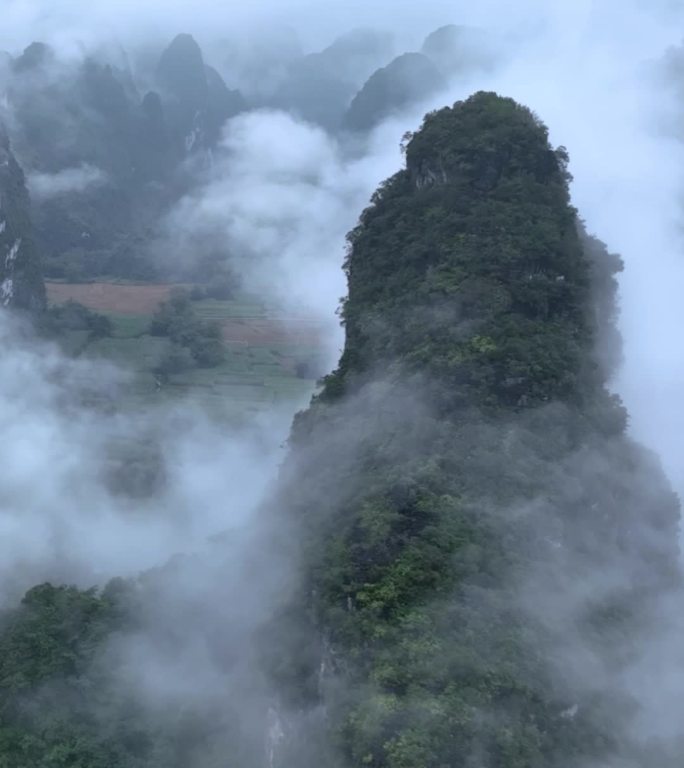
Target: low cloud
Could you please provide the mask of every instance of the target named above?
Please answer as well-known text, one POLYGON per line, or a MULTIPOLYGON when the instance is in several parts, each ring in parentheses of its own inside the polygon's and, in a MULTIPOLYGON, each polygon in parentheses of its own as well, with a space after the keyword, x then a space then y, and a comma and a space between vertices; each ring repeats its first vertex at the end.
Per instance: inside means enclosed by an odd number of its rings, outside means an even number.
POLYGON ((130 576, 163 563, 175 553, 201 550, 212 535, 245 525, 268 489, 281 457, 291 415, 289 408, 277 409, 241 428, 216 421, 187 401, 168 405, 149 403, 145 410, 111 410, 127 381, 127 373, 102 362, 66 359, 55 346, 37 341, 28 330, 4 313, 0 313, 0 340, 4 350, 0 364, 0 423, 4 437, 0 444, 0 461, 4 467, 0 503, 1 556, 0 561, 0 599, 10 599, 37 582, 48 580, 72 582, 87 586, 118 576, 130 576), (137 476, 143 483, 146 474, 161 479, 152 493, 138 495, 120 491, 137 476))
POLYGON ((84 164, 77 167, 63 169, 53 174, 34 172, 27 175, 27 183, 32 197, 38 201, 43 201, 73 193, 83 193, 95 187, 104 185, 107 181, 107 175, 100 169, 91 165, 84 164))
POLYGON ((324 326, 330 354, 329 365, 333 365, 340 348, 341 333, 335 311, 347 285, 341 268, 345 253, 344 237, 352 229, 378 183, 396 169, 400 161, 399 143, 394 141, 363 153, 354 153, 319 128, 300 121, 284 112, 260 111, 244 114, 229 122, 208 178, 174 207, 165 224, 166 236, 158 250, 190 263, 201 250, 218 250, 240 275, 245 288, 293 314, 309 316, 324 326))

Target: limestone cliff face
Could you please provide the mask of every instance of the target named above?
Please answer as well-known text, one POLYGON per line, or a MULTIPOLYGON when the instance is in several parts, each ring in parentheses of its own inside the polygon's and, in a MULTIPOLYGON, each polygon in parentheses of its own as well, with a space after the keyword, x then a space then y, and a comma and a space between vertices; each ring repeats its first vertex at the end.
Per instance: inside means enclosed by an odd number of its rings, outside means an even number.
POLYGON ((10 144, 4 129, 0 126, 0 304, 5 307, 13 307, 37 311, 45 307, 45 292, 40 265, 40 261, 34 244, 30 213, 30 202, 23 172, 11 151, 10 144))
POLYGON ((217 70, 205 64, 201 49, 191 35, 180 33, 162 53, 156 73, 157 84, 164 97, 169 125, 179 151, 183 154, 189 154, 195 151, 210 148, 219 138, 221 127, 226 120, 244 110, 245 102, 239 92, 230 90, 217 70))

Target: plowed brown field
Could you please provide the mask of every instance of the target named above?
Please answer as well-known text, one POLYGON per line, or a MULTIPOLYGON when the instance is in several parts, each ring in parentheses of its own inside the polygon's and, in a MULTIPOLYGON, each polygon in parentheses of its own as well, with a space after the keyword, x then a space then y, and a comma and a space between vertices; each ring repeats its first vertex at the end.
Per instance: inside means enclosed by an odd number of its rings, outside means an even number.
POLYGON ((161 284, 136 284, 92 283, 84 284, 47 282, 46 285, 48 300, 51 304, 58 304, 73 300, 93 310, 104 313, 139 315, 153 314, 160 303, 167 299, 174 286, 161 284))
MULTIPOLYGON (((84 284, 48 282, 46 286, 49 304, 60 304, 73 300, 99 313, 138 316, 152 315, 160 303, 168 299, 171 291, 177 286, 165 284, 123 284, 99 282, 84 284)), ((226 318, 215 318, 222 328, 225 342, 238 345, 292 345, 317 346, 321 343, 322 331, 319 322, 310 318, 266 313, 260 316, 245 316, 226 318)))

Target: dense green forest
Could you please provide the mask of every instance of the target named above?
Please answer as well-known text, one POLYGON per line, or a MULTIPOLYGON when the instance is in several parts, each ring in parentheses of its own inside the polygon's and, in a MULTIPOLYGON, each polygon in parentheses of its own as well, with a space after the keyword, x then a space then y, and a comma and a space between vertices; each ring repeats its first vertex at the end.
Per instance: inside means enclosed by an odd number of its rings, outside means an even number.
MULTIPOLYGON (((589 765, 651 765, 655 753, 630 730, 640 705, 621 683, 644 632, 660 620, 656 600, 680 584, 677 543, 679 507, 655 459, 626 435, 626 410, 605 385, 617 357, 615 278, 622 262, 588 234, 569 200, 568 154, 550 145, 546 128, 534 114, 510 99, 482 92, 427 116, 421 129, 405 138, 406 167, 381 185, 350 236, 346 270, 350 290, 341 310, 346 336, 343 357, 307 410, 297 415, 279 482, 261 513, 259 532, 246 544, 231 532, 213 543, 210 558, 180 558, 140 578, 86 591, 44 584, 34 588, 0 619, 0 766, 4 768, 261 768, 437 768, 484 765, 499 768, 578 768, 589 765), (250 551, 240 582, 232 569, 236 551, 250 551), (212 671, 197 680, 188 655, 212 671), (170 692, 168 677, 184 677, 180 691, 170 692)), ((158 311, 153 329, 193 354, 216 341, 210 326, 198 326, 185 296, 177 296, 158 311)), ((658 755, 658 766, 678 765, 676 755, 658 755)))

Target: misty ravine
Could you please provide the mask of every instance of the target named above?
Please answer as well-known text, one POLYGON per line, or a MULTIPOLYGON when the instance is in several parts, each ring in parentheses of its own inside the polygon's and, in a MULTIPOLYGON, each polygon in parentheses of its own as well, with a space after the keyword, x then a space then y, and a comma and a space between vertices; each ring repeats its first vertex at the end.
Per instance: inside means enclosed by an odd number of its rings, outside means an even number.
POLYGON ((435 0, 419 5, 261 0, 239 9, 210 3, 66 3, 7 0, 0 37, 0 148, 0 768, 681 768, 684 750, 680 705, 684 691, 684 573, 679 549, 683 356, 671 332, 684 322, 682 217, 684 11, 665 0, 593 3, 491 0, 454 10, 435 0))

